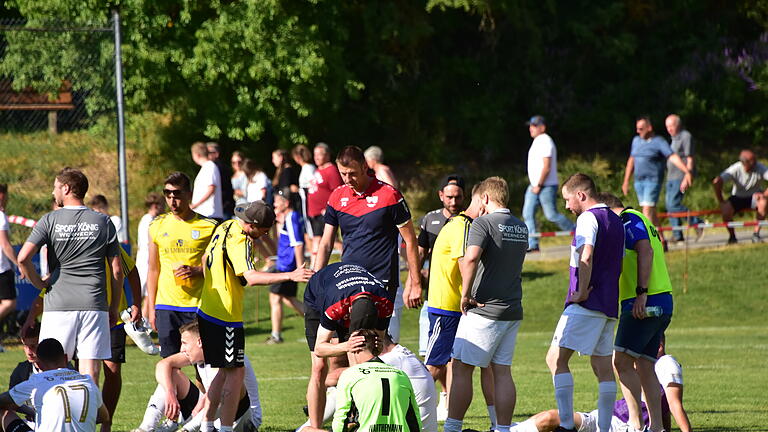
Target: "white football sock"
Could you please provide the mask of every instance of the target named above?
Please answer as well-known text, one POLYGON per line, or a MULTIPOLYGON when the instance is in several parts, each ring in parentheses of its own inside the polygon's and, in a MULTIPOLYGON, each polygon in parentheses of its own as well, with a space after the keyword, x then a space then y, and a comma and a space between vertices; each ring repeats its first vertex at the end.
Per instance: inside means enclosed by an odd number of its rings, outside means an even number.
POLYGON ((204 421, 202 424, 201 431, 204 432, 214 432, 215 427, 214 425, 214 421, 204 421))
MULTIPOLYGON (((488 405, 487 407, 487 411, 489 416, 490 422, 490 430, 494 430, 496 428, 497 424, 497 418, 496 414, 495 407, 494 405, 488 405)), ((509 429, 509 426, 507 426, 507 429, 509 429)))
POLYGON ((331 387, 328 387, 326 391, 326 402, 323 417, 323 421, 326 422, 333 417, 336 409, 336 390, 337 390, 335 386, 331 387))
POLYGON ((555 398, 557 403, 560 420, 560 424, 563 428, 572 429, 575 427, 573 415, 573 399, 574 383, 571 373, 563 373, 554 375, 553 380, 555 391, 555 398))
POLYGON ((162 386, 158 385, 148 401, 144 416, 139 428, 140 428, 146 431, 154 431, 159 421, 163 418, 165 405, 165 392, 162 386))
POLYGON ((494 431, 495 432, 510 432, 510 425, 498 425, 493 429, 494 431))
POLYGON ((617 386, 615 381, 605 381, 599 383, 598 408, 598 427, 600 432, 607 432, 610 430, 613 412, 614 404, 616 398, 617 386))

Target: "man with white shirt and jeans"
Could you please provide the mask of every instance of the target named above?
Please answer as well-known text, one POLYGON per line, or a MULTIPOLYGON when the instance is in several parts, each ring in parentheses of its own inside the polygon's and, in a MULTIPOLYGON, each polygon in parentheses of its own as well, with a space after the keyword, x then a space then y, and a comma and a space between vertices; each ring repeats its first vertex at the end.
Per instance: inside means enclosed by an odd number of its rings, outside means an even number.
POLYGON ((599 382, 598 409, 598 424, 601 431, 608 431, 611 425, 612 411, 617 389, 611 362, 613 350, 613 332, 618 317, 619 281, 624 251, 624 231, 622 220, 607 206, 598 201, 596 188, 591 178, 578 172, 563 183, 562 192, 567 208, 578 216, 571 249, 570 272, 570 282, 564 309, 556 328, 546 360, 552 374, 556 400, 561 424, 555 431, 576 431, 573 412, 574 379, 567 364, 574 352, 590 356, 592 368, 599 382))
POLYGON ((564 215, 558 212, 556 205, 557 201, 558 176, 557 171, 557 151, 553 140, 546 132, 546 123, 544 117, 536 115, 527 122, 530 134, 533 140, 528 153, 528 173, 530 184, 526 191, 523 209, 523 217, 529 233, 528 246, 528 252, 539 252, 539 238, 530 235, 536 232, 535 214, 540 205, 547 220, 557 224, 562 231, 573 231, 574 224, 564 215))
POLYGON ((444 426, 444 432, 458 432, 462 430, 463 419, 472 399, 472 374, 475 367, 492 368, 494 384, 494 402, 497 419, 496 432, 509 432, 516 399, 516 392, 511 370, 518 330, 523 317, 521 275, 528 242, 528 231, 523 222, 512 215, 507 207, 508 199, 508 186, 503 178, 491 177, 481 182, 473 192, 471 208, 479 202, 484 215, 475 219, 469 231, 466 251, 459 265, 463 283, 460 304, 462 314, 456 332, 452 353, 452 381, 450 387, 448 417, 444 426))
POLYGON ((195 163, 201 167, 194 181, 192 201, 191 200, 190 208, 200 215, 222 221, 224 217, 222 194, 222 182, 221 175, 214 161, 208 159, 208 149, 205 143, 197 142, 192 145, 191 150, 192 158, 195 163))

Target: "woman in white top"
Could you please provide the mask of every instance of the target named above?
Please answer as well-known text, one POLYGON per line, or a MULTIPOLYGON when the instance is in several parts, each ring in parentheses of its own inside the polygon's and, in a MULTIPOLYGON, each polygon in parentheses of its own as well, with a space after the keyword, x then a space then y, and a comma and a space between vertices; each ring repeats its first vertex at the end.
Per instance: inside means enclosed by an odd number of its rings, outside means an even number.
MULTIPOLYGON (((308 190, 313 179, 316 169, 315 165, 311 163, 313 155, 305 145, 301 145, 301 144, 294 147, 291 152, 294 160, 301 168, 299 176, 299 195, 301 203, 300 213, 304 219, 304 221, 308 223, 307 212, 307 202, 308 190)), ((311 233, 312 231, 308 225, 305 229, 305 233, 311 233)))
POLYGON ((243 165, 245 161, 245 158, 242 152, 238 151, 234 151, 231 158, 231 165, 233 174, 231 178, 232 189, 236 204, 239 204, 247 202, 246 196, 248 183, 249 183, 248 178, 243 169, 243 165))
POLYGON ((258 200, 264 200, 266 197, 268 184, 270 180, 256 162, 249 159, 245 159, 243 167, 244 173, 248 179, 248 183, 246 189, 246 201, 250 202, 258 200))

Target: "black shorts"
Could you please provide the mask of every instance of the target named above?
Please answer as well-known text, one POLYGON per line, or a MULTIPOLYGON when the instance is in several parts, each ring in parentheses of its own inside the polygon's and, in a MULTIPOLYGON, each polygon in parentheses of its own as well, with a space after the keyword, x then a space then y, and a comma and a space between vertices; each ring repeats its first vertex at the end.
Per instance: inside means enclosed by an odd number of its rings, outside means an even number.
POLYGON ((15 419, 5 428, 6 432, 31 432, 33 431, 26 422, 20 419, 15 419))
POLYGON ((244 366, 244 329, 241 327, 227 327, 216 324, 201 317, 198 321, 205 363, 215 368, 232 368, 244 366))
POLYGON ((318 237, 322 236, 324 229, 325 223, 324 219, 324 215, 321 215, 309 217, 309 220, 313 235, 318 237))
POLYGON ((286 297, 296 297, 298 288, 297 282, 293 281, 286 281, 270 285, 269 289, 270 293, 277 294, 286 297))
POLYGON ((11 299, 16 299, 17 296, 15 284, 15 270, 9 270, 0 274, 0 300, 11 299))
POLYGON ((126 363, 126 334, 123 326, 121 326, 110 329, 111 347, 111 358, 107 360, 114 363, 126 363))
POLYGON ((732 195, 728 197, 728 201, 730 202, 733 207, 735 212, 738 212, 742 210, 752 208, 752 197, 740 197, 732 195))
POLYGON ((182 417, 186 419, 191 417, 190 416, 198 402, 200 393, 199 389, 198 389, 190 379, 189 384, 189 389, 186 396, 182 399, 179 400, 180 410, 182 417))
POLYGON ((307 341, 308 346, 310 351, 314 353, 315 343, 316 345, 317 332, 320 325, 321 312, 310 308, 305 308, 305 312, 304 316, 305 320, 305 334, 307 341))
POLYGON ((185 312, 166 310, 156 310, 156 325, 158 333, 159 344, 161 348, 161 357, 165 358, 180 352, 181 342, 179 328, 185 324, 194 321, 197 316, 196 312, 185 312))

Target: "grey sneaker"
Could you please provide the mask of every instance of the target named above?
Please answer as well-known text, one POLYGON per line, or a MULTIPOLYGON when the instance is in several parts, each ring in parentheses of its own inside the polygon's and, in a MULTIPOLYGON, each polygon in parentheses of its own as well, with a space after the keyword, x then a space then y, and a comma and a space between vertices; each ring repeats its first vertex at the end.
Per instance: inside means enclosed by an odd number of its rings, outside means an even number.
POLYGON ((270 335, 267 339, 266 338, 265 344, 270 345, 274 345, 283 343, 284 341, 282 337, 278 337, 276 338, 270 335))
POLYGON ((753 233, 752 237, 751 238, 752 243, 762 243, 763 241, 759 233, 753 233))

